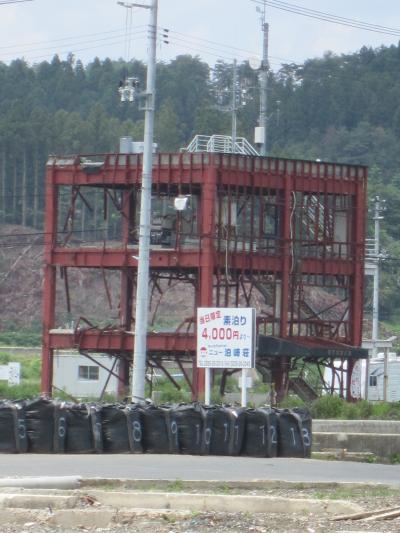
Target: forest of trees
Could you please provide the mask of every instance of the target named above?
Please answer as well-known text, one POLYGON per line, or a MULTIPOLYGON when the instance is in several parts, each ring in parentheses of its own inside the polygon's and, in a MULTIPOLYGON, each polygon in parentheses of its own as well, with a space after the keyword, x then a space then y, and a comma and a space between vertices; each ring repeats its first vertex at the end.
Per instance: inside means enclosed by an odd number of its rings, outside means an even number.
MULTIPOLYGON (((370 167, 369 196, 378 194, 387 200, 383 237, 383 243, 388 252, 383 281, 383 306, 386 318, 400 319, 400 243, 398 239, 400 225, 400 45, 375 49, 365 47, 353 54, 339 56, 329 53, 301 64, 287 64, 269 75, 269 102, 268 153, 275 156, 318 159, 331 161, 366 164, 370 167)), ((144 83, 145 65, 138 61, 129 62, 95 59, 85 66, 71 55, 63 62, 56 56, 50 61, 31 66, 19 58, 9 64, 0 63, 0 224, 16 224, 39 229, 43 227, 44 192, 44 168, 49 154, 94 153, 116 151, 120 136, 131 135, 136 141, 143 138, 143 114, 138 105, 120 103, 117 84, 127 76, 136 76, 144 83)), ((159 63, 157 73, 157 108, 155 132, 160 151, 175 151, 188 144, 195 134, 230 134, 230 114, 222 105, 229 94, 232 78, 232 65, 220 61, 212 68, 198 57, 182 55, 168 63, 159 63)), ((239 65, 239 79, 246 98, 238 117, 238 134, 252 140, 259 111, 257 73, 250 69, 247 62, 239 65)))

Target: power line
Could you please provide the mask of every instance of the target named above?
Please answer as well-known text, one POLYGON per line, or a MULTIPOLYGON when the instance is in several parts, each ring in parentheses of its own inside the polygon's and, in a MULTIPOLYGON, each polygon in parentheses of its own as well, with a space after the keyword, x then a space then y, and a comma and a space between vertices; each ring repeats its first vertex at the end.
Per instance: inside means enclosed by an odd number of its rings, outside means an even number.
MULTIPOLYGON (((57 39, 53 39, 41 41, 27 42, 15 44, 4 46, 0 46, 0 50, 3 49, 18 48, 27 46, 27 47, 44 44, 48 44, 55 43, 63 41, 67 41, 75 39, 79 39, 87 37, 95 37, 100 35, 104 35, 116 33, 120 34, 124 31, 123 27, 118 29, 112 30, 85 34, 75 35, 68 37, 61 37, 57 39)), ((132 28, 137 29, 145 28, 145 25, 139 25, 132 28)))
POLYGON ((314 19, 354 28, 387 35, 400 36, 400 29, 377 25, 353 19, 342 17, 328 13, 307 8, 298 5, 280 1, 278 0, 265 0, 265 4, 262 0, 250 0, 253 2, 260 5, 267 5, 272 8, 284 11, 314 19))
MULTIPOLYGON (((114 42, 109 41, 119 38, 125 38, 124 34, 120 35, 110 36, 101 38, 85 40, 72 43, 67 43, 58 46, 61 48, 69 48, 72 46, 77 46, 83 44, 94 44, 101 43, 105 42, 107 45, 120 44, 124 42, 119 40, 114 42)), ((24 54, 24 52, 38 52, 48 50, 54 50, 54 46, 47 46, 34 49, 20 49, 14 52, 10 52, 2 53, 0 51, 0 56, 8 56, 18 54, 24 54)), ((142 35, 146 33, 146 30, 143 30, 132 33, 133 37, 134 36, 142 35)))
POLYGON ((0 5, 4 5, 20 3, 30 2, 34 0, 0 0, 0 5))
MULTIPOLYGON (((221 50, 221 51, 217 48, 210 47, 195 43, 185 39, 173 37, 169 39, 171 46, 182 47, 182 42, 185 46, 185 50, 189 50, 201 54, 207 55, 231 62, 239 57, 242 60, 247 60, 249 55, 233 53, 228 50, 221 50)), ((282 62, 271 61, 272 64, 280 66, 282 62)), ((294 62, 294 61, 287 60, 287 61, 294 62)))
MULTIPOLYGON (((194 36, 194 35, 184 33, 173 30, 168 30, 170 33, 170 38, 184 42, 199 41, 198 45, 200 50, 205 46, 201 43, 209 43, 218 47, 217 50, 221 49, 229 49, 224 53, 228 53, 231 55, 228 57, 236 57, 239 55, 247 58, 250 56, 254 56, 258 54, 253 50, 245 49, 215 41, 194 36), (182 36, 183 38, 179 39, 176 37, 171 36, 171 34, 182 36), (240 54, 235 53, 240 51, 240 54)), ((293 59, 285 58, 274 56, 268 56, 279 61, 285 61, 293 63, 297 63, 301 61, 298 61, 293 59)), ((205 49, 213 49, 213 48, 206 46, 205 49)))
POLYGON ((172 30, 169 30, 170 33, 183 36, 184 37, 192 39, 190 40, 195 40, 213 44, 223 48, 228 48, 232 50, 243 52, 254 55, 255 52, 250 50, 244 49, 234 46, 228 45, 218 42, 193 36, 193 35, 183 33, 172 30))

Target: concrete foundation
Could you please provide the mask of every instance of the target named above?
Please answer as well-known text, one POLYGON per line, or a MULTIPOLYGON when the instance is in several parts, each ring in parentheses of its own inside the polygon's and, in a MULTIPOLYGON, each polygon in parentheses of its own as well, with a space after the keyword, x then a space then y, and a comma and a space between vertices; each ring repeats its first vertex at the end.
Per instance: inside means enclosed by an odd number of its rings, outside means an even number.
POLYGON ((395 455, 400 454, 400 421, 360 420, 313 420, 313 452, 322 452, 335 449, 344 450, 351 453, 370 453, 380 460, 391 461, 395 455))

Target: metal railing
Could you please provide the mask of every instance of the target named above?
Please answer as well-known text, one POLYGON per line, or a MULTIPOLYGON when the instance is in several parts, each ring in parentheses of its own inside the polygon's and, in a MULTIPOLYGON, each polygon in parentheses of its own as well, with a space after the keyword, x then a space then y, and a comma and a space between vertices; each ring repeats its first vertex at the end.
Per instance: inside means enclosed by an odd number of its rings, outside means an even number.
POLYGON ((376 252, 376 242, 374 238, 367 238, 365 241, 365 258, 371 260, 377 260, 379 255, 380 254, 376 252))
POLYGON ((231 136, 217 135, 208 136, 202 135, 196 135, 190 144, 183 150, 187 152, 201 152, 224 153, 231 153, 245 155, 260 156, 258 152, 244 137, 237 137, 234 143, 231 136))

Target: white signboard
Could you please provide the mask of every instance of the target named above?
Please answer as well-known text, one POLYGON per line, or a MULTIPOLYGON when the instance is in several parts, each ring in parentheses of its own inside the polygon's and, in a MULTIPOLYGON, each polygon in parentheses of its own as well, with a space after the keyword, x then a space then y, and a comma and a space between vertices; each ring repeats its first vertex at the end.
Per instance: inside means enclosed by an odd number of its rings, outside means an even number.
POLYGON ((20 363, 9 363, 6 365, 0 365, 0 380, 4 380, 8 382, 9 385, 18 385, 20 382, 20 363))
POLYGON ((197 367, 202 368, 237 368, 246 369, 255 367, 255 309, 251 308, 198 308, 197 313, 197 367))
POLYGON ((361 360, 358 360, 354 365, 351 377, 350 388, 351 396, 358 399, 361 398, 361 383, 362 375, 361 377, 362 368, 362 364, 361 360))

